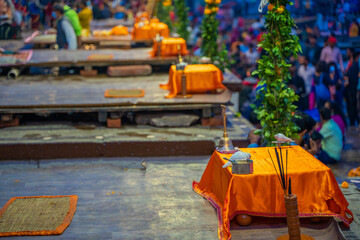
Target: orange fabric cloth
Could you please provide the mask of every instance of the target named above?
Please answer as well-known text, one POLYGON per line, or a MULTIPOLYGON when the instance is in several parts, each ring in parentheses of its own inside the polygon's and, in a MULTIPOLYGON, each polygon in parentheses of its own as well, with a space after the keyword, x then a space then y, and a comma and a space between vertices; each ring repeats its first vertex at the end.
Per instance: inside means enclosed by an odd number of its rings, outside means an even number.
POLYGON ((169 37, 169 30, 168 26, 164 23, 160 22, 150 22, 150 23, 147 21, 143 22, 135 23, 134 27, 132 31, 132 35, 134 40, 150 40, 155 38, 157 34, 165 38, 169 37))
MULTIPOLYGON (((181 55, 186 55, 188 54, 186 42, 184 39, 180 38, 164 38, 161 42, 161 56, 178 56, 178 45, 180 45, 180 51, 181 55)), ((156 56, 158 49, 159 44, 158 42, 154 40, 153 49, 151 54, 153 55, 151 56, 156 56)))
MULTIPOLYGON (((184 73, 186 76, 187 82, 187 86, 186 88, 188 93, 202 93, 218 89, 225 89, 226 87, 222 84, 223 78, 223 74, 219 68, 212 64, 196 64, 192 65, 187 65, 185 68, 184 73)), ((160 84, 161 89, 170 90, 169 95, 165 98, 174 98, 177 94, 181 92, 181 71, 176 71, 176 66, 172 65, 169 72, 169 82, 166 84, 160 84)))
MULTIPOLYGON (((244 214, 267 217, 286 217, 284 198, 284 193, 281 187, 267 150, 269 150, 275 162, 276 160, 274 148, 270 148, 247 148, 241 149, 241 151, 250 153, 253 161, 253 174, 241 175, 233 175, 231 172, 231 167, 225 169, 221 167, 227 162, 223 157, 230 158, 231 154, 221 154, 215 151, 210 159, 202 177, 200 182, 193 181, 193 190, 207 199, 217 210, 219 225, 218 234, 220 239, 231 239, 230 228, 230 220, 238 214, 244 214)), ((288 175, 291 179, 292 187, 292 192, 297 195, 299 214, 300 217, 331 216, 339 218, 348 226, 353 220, 351 211, 347 208, 349 204, 342 193, 332 172, 329 168, 299 146, 292 146, 290 147, 282 147, 283 150, 288 148, 288 175)), ((282 155, 285 156, 285 150, 282 155)))
POLYGON ((118 36, 123 35, 129 35, 128 28, 124 26, 120 25, 116 25, 118 26, 113 27, 110 32, 110 35, 118 36))
POLYGON ((146 12, 141 12, 143 13, 138 13, 135 17, 135 23, 141 22, 141 21, 145 20, 149 20, 149 14, 146 12))

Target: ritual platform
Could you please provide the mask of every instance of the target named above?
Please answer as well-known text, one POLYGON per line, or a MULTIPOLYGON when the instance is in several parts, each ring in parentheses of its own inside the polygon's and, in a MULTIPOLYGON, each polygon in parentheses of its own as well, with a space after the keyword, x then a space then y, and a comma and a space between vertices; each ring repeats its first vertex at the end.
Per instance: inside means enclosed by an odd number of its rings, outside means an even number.
MULTIPOLYGON (((0 78, 0 113, 32 113, 48 111, 48 112, 87 111, 92 109, 101 110, 114 111, 126 110, 137 111, 146 109, 151 110, 198 109, 210 108, 214 105, 218 105, 228 103, 231 97, 231 92, 225 88, 220 93, 198 94, 193 94, 192 98, 165 98, 169 94, 168 90, 161 89, 159 85, 167 83, 169 78, 168 73, 155 73, 150 76, 146 76, 115 78, 108 77, 104 75, 93 78, 88 78, 77 75, 61 76, 46 76, 42 75, 32 76, 21 76, 15 81, 9 81, 4 77, 0 78), (104 94, 107 89, 143 89, 145 93, 144 97, 134 98, 105 98, 104 94)), ((224 79, 237 77, 231 73, 225 73, 224 79)), ((92 61, 96 64, 105 64, 98 61, 92 61)), ((81 62, 75 60, 74 64, 81 62)))
MULTIPOLYGON (((68 154, 75 153, 74 157, 89 156, 95 157, 109 153, 121 156, 180 155, 209 154, 214 150, 217 140, 222 134, 221 125, 219 128, 201 126, 201 119, 212 117, 221 104, 228 104, 231 98, 231 92, 227 89, 221 89, 217 92, 201 93, 192 94, 192 98, 182 98, 178 97, 166 98, 170 91, 160 88, 160 84, 165 84, 169 82, 169 73, 154 73, 149 76, 127 77, 108 77, 104 75, 100 75, 95 78, 83 77, 78 75, 60 76, 46 76, 42 75, 32 76, 21 76, 15 80, 7 80, 4 76, 0 80, 0 115, 25 116, 29 115, 48 116, 52 114, 87 114, 92 113, 96 116, 94 131, 77 132, 76 127, 65 125, 63 129, 55 127, 51 138, 55 140, 54 136, 59 136, 55 142, 35 138, 33 144, 29 144, 29 139, 23 137, 24 130, 21 126, 17 127, 0 129, 3 140, 0 147, 0 151, 4 150, 7 154, 1 158, 15 159, 24 158, 24 154, 30 159, 60 157, 59 145, 63 149, 69 148, 68 154), (121 117, 128 113, 134 114, 141 113, 183 113, 190 112, 198 116, 196 125, 187 129, 180 128, 172 134, 173 138, 167 139, 169 129, 154 135, 154 127, 137 127, 125 125, 115 131, 114 129, 107 129, 104 125, 111 114, 116 114, 121 117), (144 91, 144 96, 137 97, 111 98, 104 97, 104 92, 109 89, 140 89, 144 91), (77 143, 73 141, 78 135, 82 135, 86 132, 91 134, 77 143), (42 149, 54 149, 44 154, 43 150, 39 151, 33 151, 38 147, 42 149), (104 135, 108 137, 99 140, 95 137, 104 135), (109 152, 105 149, 111 146, 115 149, 109 152), (201 148, 194 148, 195 140, 197 146, 204 146, 201 148), (70 130, 76 135, 68 135, 70 130), (14 134, 18 130, 20 135, 14 134), (4 133, 10 130, 9 135, 4 133), (125 129, 130 127, 130 131, 125 129), (26 139, 26 143, 21 141, 26 139)), ((242 118, 234 124, 234 140, 244 147, 247 143, 247 134, 253 126, 246 120, 242 118)), ((53 125, 27 134, 47 134, 49 129, 53 129, 53 125)), ((227 71, 224 75, 225 80, 233 81, 238 77, 227 71)), ((29 126, 31 131, 35 129, 29 126)))
MULTIPOLYGON (((113 36, 89 36, 85 37, 85 36, 81 37, 82 44, 93 44, 100 48, 112 47, 121 48, 127 48, 134 47, 138 45, 142 45, 151 46, 153 42, 152 39, 133 39, 131 35, 113 36)), ((47 48, 51 45, 56 44, 56 34, 48 34, 46 35, 40 35, 33 38, 26 42, 26 44, 33 44, 35 49, 47 48)))
MULTIPOLYGON (((277 174, 268 154, 275 149, 268 146, 268 148, 263 147, 261 148, 245 148, 239 150, 251 154, 251 158, 254 163, 253 168, 253 173, 249 174, 233 174, 230 169, 221 167, 227 162, 224 157, 230 158, 231 154, 223 154, 215 151, 210 159, 206 168, 199 182, 193 181, 193 187, 194 191, 209 201, 215 209, 217 213, 218 225, 218 233, 219 239, 231 239, 231 226, 230 221, 234 219, 237 215, 243 215, 257 217, 267 217, 270 223, 272 218, 282 218, 286 217, 286 213, 284 197, 284 192, 279 183, 277 174)), ((335 218, 342 222, 348 227, 354 220, 353 214, 349 209, 349 204, 340 189, 331 169, 322 163, 313 156, 299 146, 287 146, 282 148, 284 153, 285 149, 289 154, 289 163, 286 159, 286 170, 289 178, 291 178, 292 193, 297 195, 299 218, 306 218, 312 222, 320 222, 318 218, 335 218)), ((240 225, 251 226, 251 217, 249 222, 240 225)), ((334 236, 325 239, 342 239, 334 236)))
POLYGON ((30 50, 31 54, 31 58, 29 60, 25 60, 13 62, 7 62, 5 61, 0 63, 0 68, 18 68, 41 67, 81 67, 88 66, 92 67, 99 66, 126 65, 146 64, 155 65, 167 65, 169 66, 177 61, 177 57, 152 57, 151 54, 152 48, 138 48, 136 49, 118 50, 114 49, 86 50, 30 50))
POLYGON ((126 20, 120 19, 110 18, 108 19, 103 19, 99 20, 97 19, 93 19, 90 23, 91 30, 111 28, 118 25, 122 25, 128 27, 130 27, 134 25, 134 21, 132 20, 126 20))

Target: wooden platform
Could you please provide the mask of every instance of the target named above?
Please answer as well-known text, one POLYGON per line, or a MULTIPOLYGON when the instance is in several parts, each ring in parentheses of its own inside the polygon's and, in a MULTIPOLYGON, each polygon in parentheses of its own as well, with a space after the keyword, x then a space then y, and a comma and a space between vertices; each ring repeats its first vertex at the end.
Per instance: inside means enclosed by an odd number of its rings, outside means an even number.
MULTIPOLYGON (((6 80, 4 77, 0 79, 0 113, 28 113, 47 110, 52 111, 66 112, 71 111, 83 111, 92 109, 97 111, 101 109, 112 110, 132 111, 147 110, 174 110, 199 109, 208 108, 212 106, 227 103, 231 97, 231 92, 227 90, 217 94, 194 94, 192 98, 186 99, 180 98, 166 99, 168 91, 160 88, 159 84, 168 82, 168 74, 165 73, 161 74, 154 74, 150 76, 117 78, 112 78, 105 76, 100 76, 96 78, 86 78, 79 76, 24 76, 20 77, 15 81, 6 80), (104 98, 104 92, 108 89, 136 89, 139 88, 145 90, 145 96, 140 98, 104 98)), ((231 73, 226 73, 224 78, 230 78, 234 76, 231 73)))
POLYGON ((104 29, 111 28, 118 25, 122 25, 127 27, 131 27, 134 25, 134 21, 132 19, 131 21, 129 20, 117 19, 112 18, 108 19, 98 20, 93 20, 90 22, 90 26, 91 30, 104 29))
MULTIPOLYGON (((111 47, 125 48, 138 45, 144 45, 148 46, 152 45, 153 41, 151 40, 133 40, 130 34, 129 35, 119 36, 94 36, 82 37, 82 44, 92 44, 96 45, 100 47, 113 46, 111 47)), ((35 49, 40 49, 56 44, 56 34, 49 34, 47 35, 40 35, 27 42, 27 44, 33 44, 35 49)))
POLYGON ((0 47, 3 48, 7 51, 11 51, 15 52, 19 50, 24 47, 24 41, 21 39, 16 39, 14 40, 0 40, 0 47))
POLYGON ((61 67, 72 66, 76 67, 91 66, 100 66, 123 65, 135 65, 139 64, 162 65, 170 65, 177 62, 177 57, 151 57, 150 54, 151 48, 139 48, 135 49, 119 50, 114 49, 88 50, 33 50, 32 58, 29 61, 9 64, 7 63, 0 64, 0 67, 61 67), (113 59, 98 59, 90 60, 87 58, 91 55, 113 55, 113 59))

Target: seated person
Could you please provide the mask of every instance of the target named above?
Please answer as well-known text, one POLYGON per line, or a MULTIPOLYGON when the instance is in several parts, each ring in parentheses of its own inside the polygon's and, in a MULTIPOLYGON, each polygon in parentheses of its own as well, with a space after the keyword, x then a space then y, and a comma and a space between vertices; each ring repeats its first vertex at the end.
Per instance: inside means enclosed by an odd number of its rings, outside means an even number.
POLYGON ((14 20, 15 16, 13 16, 15 12, 12 12, 11 7, 12 2, 8 0, 0 0, 0 39, 2 40, 13 39, 17 38, 20 34, 20 30, 19 26, 17 26, 15 21, 14 20))
POLYGON ((322 126, 321 130, 319 132, 323 137, 321 143, 322 147, 321 151, 317 155, 319 160, 326 164, 333 163, 337 163, 340 159, 343 146, 343 136, 340 128, 332 118, 331 120, 331 110, 327 108, 323 107, 320 111, 320 115, 322 126))
MULTIPOLYGON (((324 106, 325 107, 331 110, 331 118, 337 123, 340 128, 343 135, 345 135, 347 125, 346 124, 346 118, 339 105, 338 105, 334 102, 326 102, 324 106)), ((322 126, 322 125, 321 125, 319 130, 318 130, 319 132, 322 126)))
POLYGON ((298 112, 295 114, 301 118, 296 118, 295 116, 292 120, 299 128, 298 133, 298 137, 299 138, 295 139, 294 138, 295 144, 300 146, 305 147, 306 150, 310 152, 311 148, 310 142, 310 136, 312 135, 314 128, 316 124, 315 120, 310 116, 307 114, 302 112, 298 112))
MULTIPOLYGON (((312 133, 316 123, 310 116, 306 114, 301 112, 297 112, 296 115, 297 115, 301 118, 296 118, 294 117, 292 121, 299 127, 298 134, 298 138, 294 139, 295 143, 294 145, 298 145, 306 148, 307 151, 316 153, 316 149, 310 149, 315 146, 310 145, 310 137, 309 137, 312 133)), ((257 135, 254 134, 254 131, 250 131, 249 136, 250 143, 247 148, 259 147, 259 143, 261 139, 261 136, 257 135)), ((263 143, 262 146, 266 145, 267 144, 263 143)))
MULTIPOLYGON (((322 147, 321 142, 323 138, 321 134, 319 132, 315 131, 313 131, 312 135, 310 137, 310 144, 316 144, 316 149, 314 146, 313 149, 320 150, 322 147)), ((314 155, 318 153, 318 151, 314 154, 312 155, 314 155)))

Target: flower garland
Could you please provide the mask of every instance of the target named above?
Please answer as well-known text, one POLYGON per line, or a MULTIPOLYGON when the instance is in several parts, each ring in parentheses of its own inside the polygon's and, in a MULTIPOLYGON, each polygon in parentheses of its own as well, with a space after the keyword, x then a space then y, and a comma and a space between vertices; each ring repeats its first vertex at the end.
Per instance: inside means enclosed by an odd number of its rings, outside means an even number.
POLYGON ((219 21, 216 18, 217 13, 219 9, 219 5, 221 2, 221 0, 205 0, 206 6, 205 5, 204 16, 202 22, 202 26, 201 26, 203 42, 201 49, 204 56, 209 57, 212 61, 218 54, 218 46, 217 42, 218 32, 219 21))
POLYGON ((172 4, 172 0, 159 0, 157 4, 157 11, 156 15, 159 20, 164 23, 168 26, 170 31, 172 31, 172 22, 170 16, 171 11, 172 13, 173 8, 172 4))
POLYGON ((254 75, 258 74, 260 81, 258 85, 260 87, 257 93, 256 100, 262 104, 258 106, 253 105, 258 118, 263 128, 255 132, 260 135, 261 133, 269 146, 274 139, 274 135, 278 133, 282 133, 287 136, 293 138, 297 137, 297 133, 298 127, 291 121, 296 108, 293 102, 299 100, 293 89, 289 88, 286 83, 292 78, 288 69, 291 65, 288 58, 292 55, 296 58, 298 53, 301 49, 297 36, 291 34, 291 30, 295 25, 294 21, 286 7, 288 5, 294 5, 290 0, 270 0, 266 17, 266 21, 267 33, 263 35, 262 40, 257 46, 265 50, 266 54, 263 54, 260 60, 258 60, 258 69, 252 73, 254 75))

